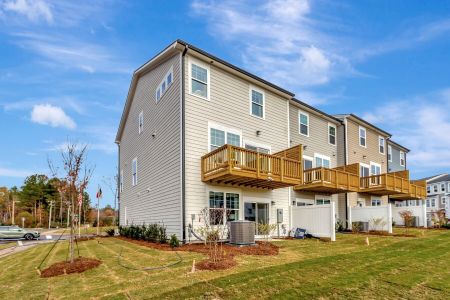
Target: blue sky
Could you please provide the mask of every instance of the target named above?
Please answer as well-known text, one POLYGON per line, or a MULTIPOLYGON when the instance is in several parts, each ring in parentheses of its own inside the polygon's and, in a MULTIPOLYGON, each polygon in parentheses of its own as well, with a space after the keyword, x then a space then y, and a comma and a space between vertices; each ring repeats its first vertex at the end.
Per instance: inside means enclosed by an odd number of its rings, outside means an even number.
POLYGON ((297 97, 332 114, 354 112, 392 133, 396 141, 411 149, 408 161, 413 177, 420 177, 448 171, 450 167, 450 73, 450 1, 305 1, 285 0, 247 1, 94 1, 0 0, 0 185, 21 185, 25 176, 36 172, 48 174, 47 157, 57 161, 59 149, 69 140, 90 144, 89 161, 96 169, 89 189, 93 197, 98 184, 102 185, 105 194, 104 203, 112 203, 111 194, 103 182, 114 175, 117 159, 117 151, 114 139, 133 70, 174 40, 180 38, 296 93, 297 97))

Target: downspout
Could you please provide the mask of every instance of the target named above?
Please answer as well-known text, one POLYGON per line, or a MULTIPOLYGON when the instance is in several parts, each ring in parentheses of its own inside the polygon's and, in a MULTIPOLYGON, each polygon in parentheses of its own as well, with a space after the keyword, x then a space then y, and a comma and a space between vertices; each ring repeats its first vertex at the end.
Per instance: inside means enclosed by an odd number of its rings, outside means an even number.
MULTIPOLYGON (((117 173, 118 178, 117 183, 118 187, 117 185, 117 221, 120 226, 120 203, 121 193, 120 186, 122 178, 121 179, 120 172, 120 143, 117 143, 118 149, 118 166, 117 170, 118 174, 117 173)), ((113 225, 116 226, 116 224, 113 225)))
POLYGON ((182 134, 181 132, 182 148, 181 160, 182 190, 182 204, 181 202, 182 210, 182 239, 184 244, 186 241, 186 218, 185 195, 185 56, 188 50, 188 45, 185 45, 185 49, 183 51, 181 58, 181 86, 182 90, 181 95, 181 119, 182 117, 181 123, 182 129, 181 127, 182 134))
MULTIPOLYGON (((344 165, 347 165, 348 161, 347 154, 347 120, 348 119, 344 118, 344 124, 343 122, 344 130, 344 165)), ((349 228, 348 219, 348 193, 345 193, 345 217, 346 221, 347 229, 351 229, 349 228)))

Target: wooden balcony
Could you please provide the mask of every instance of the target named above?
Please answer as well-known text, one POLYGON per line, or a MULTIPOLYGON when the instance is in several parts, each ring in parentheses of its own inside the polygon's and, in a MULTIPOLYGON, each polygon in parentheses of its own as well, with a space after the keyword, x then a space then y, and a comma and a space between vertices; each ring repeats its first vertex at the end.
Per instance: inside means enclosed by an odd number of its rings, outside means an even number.
POLYGON ((320 167, 321 168, 315 168, 304 171, 303 184, 294 187, 294 190, 301 191, 319 193, 333 194, 349 192, 357 192, 359 189, 359 176, 356 174, 354 174, 337 169, 332 169, 320 167))
POLYGON ((397 200, 415 200, 426 199, 427 195, 426 192, 426 181, 411 181, 409 187, 409 193, 395 194, 389 197, 392 199, 397 200))
POLYGON ((365 193, 381 196, 386 195, 405 194, 409 194, 410 190, 409 171, 401 171, 399 172, 387 173, 378 175, 374 175, 360 178, 360 192, 365 193))
POLYGON ((273 155, 261 153, 232 145, 225 145, 201 157, 202 181, 214 184, 249 187, 251 188, 272 189, 281 188, 298 185, 302 182, 302 161, 287 158, 280 154, 273 155))

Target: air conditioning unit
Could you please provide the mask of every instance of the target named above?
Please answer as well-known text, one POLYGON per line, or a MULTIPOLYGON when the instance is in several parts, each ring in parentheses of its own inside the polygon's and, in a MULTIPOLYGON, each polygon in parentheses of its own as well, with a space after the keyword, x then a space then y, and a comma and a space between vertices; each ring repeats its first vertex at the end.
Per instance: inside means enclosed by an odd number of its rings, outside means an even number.
POLYGON ((355 227, 361 232, 368 232, 369 230, 369 222, 351 222, 353 223, 353 227, 357 226, 355 227))
POLYGON ((255 243, 255 222, 242 220, 240 221, 234 221, 230 222, 230 243, 236 245, 251 245, 255 243))
POLYGON ((409 225, 411 226, 409 227, 419 227, 419 217, 417 216, 412 216, 412 218, 409 225))

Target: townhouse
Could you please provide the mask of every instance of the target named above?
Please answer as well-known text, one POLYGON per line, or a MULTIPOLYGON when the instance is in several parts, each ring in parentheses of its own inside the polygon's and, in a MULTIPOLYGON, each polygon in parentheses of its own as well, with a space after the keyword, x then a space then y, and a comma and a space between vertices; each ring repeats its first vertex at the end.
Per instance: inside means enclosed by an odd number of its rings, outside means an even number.
POLYGON ((397 143, 390 139, 388 139, 387 142, 387 166, 388 172, 394 172, 407 170, 407 160, 406 156, 409 152, 410 150, 403 146, 397 143))
POLYGON ((406 171, 396 172, 393 185, 383 181, 388 170, 387 143, 390 134, 353 115, 331 116, 294 98, 294 94, 183 41, 178 39, 134 72, 116 137, 119 150, 119 189, 120 225, 164 222, 169 234, 175 233, 185 241, 191 227, 201 226, 201 211, 207 208, 213 224, 221 224, 234 220, 247 220, 259 223, 281 223, 290 229, 292 223, 291 208, 313 205, 335 205, 338 219, 346 220, 349 205, 381 205, 387 203, 387 195, 404 194, 409 184, 406 171), (396 178, 401 178, 399 185, 396 178))
POLYGON ((426 180, 427 184, 427 194, 426 203, 428 213, 433 213, 440 210, 445 210, 447 218, 450 214, 450 175, 446 174, 435 176, 426 180))

